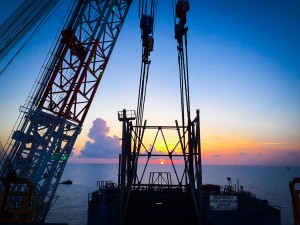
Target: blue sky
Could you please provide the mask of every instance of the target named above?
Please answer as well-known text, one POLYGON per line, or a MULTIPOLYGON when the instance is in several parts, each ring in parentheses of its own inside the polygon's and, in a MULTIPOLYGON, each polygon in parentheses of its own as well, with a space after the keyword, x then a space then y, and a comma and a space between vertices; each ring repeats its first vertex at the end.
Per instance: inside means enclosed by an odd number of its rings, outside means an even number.
MULTIPOLYGON (((188 37, 191 107, 192 115, 195 115, 195 110, 200 108, 203 154, 203 162, 209 164, 289 164, 296 165, 300 159, 300 26, 300 2, 295 0, 288 1, 280 0, 241 0, 209 1, 195 0, 190 2, 191 8, 188 13, 187 24, 189 28, 188 37)), ((96 118, 101 118, 109 129, 108 133, 98 132, 112 138, 116 136, 121 137, 121 125, 117 119, 117 110, 136 108, 141 58, 141 46, 137 5, 138 1, 134 1, 89 113, 78 141, 75 146, 78 154, 89 143, 100 143, 88 136, 96 118)), ((158 8, 154 34, 155 41, 150 72, 144 117, 153 125, 173 125, 175 119, 180 119, 180 109, 179 86, 176 42, 174 38, 173 17, 171 1, 158 1, 158 8)), ((1 121, 0 140, 4 144, 17 118, 19 106, 24 103, 53 41, 64 14, 64 7, 56 12, 24 50, 0 79, 1 121)), ((0 23, 20 1, 14 0, 8 2, 0 1, 0 23)), ((1 67, 6 62, 0 62, 1 67)))

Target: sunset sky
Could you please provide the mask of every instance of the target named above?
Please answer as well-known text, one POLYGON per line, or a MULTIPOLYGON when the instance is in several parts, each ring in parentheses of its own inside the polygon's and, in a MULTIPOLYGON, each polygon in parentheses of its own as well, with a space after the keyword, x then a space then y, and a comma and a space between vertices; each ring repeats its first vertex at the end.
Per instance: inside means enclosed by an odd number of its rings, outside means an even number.
MULTIPOLYGON (((230 0, 216 1, 191 0, 187 18, 188 34, 188 48, 191 104, 192 117, 196 116, 196 109, 200 109, 202 156, 203 164, 244 165, 274 165, 293 166, 300 165, 300 21, 300 0, 230 0)), ((138 12, 138 1, 134 1, 126 20, 80 135, 75 145, 74 156, 70 157, 70 162, 117 162, 111 157, 116 157, 120 151, 121 125, 117 118, 117 111, 124 109, 136 109, 141 59, 141 47, 138 12)), ((180 99, 176 42, 174 35, 172 0, 159 0, 154 35, 154 50, 151 55, 151 62, 144 117, 150 125, 175 125, 174 120, 180 120, 180 99)), ((0 78, 0 140, 4 145, 18 116, 19 107, 24 104, 27 97, 60 26, 68 4, 64 3, 29 43, 0 78)), ((20 4, 20 0, 0 1, 0 24, 20 4)), ((6 57, 4 61, 0 62, 1 70, 10 58, 6 57)), ((147 145, 154 141, 149 138, 147 145)), ((160 147, 154 146, 158 152, 160 147)))

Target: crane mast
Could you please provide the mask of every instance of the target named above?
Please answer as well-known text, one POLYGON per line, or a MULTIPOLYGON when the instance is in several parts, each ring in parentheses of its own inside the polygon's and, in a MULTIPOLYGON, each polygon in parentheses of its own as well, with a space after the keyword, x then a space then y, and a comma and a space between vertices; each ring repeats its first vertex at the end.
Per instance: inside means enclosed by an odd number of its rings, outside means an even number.
MULTIPOLYGON (((34 209, 31 215, 32 222, 43 222, 54 199, 56 190, 66 164, 78 135, 80 134, 81 128, 101 80, 131 4, 131 0, 78 0, 61 34, 61 40, 57 44, 53 55, 50 59, 34 92, 27 102, 20 122, 7 145, 6 154, 8 155, 7 159, 16 177, 27 179, 35 187, 34 201, 31 205, 34 209)), ((20 215, 15 215, 9 211, 9 196, 5 196, 1 209, 2 218, 11 218, 20 219, 20 215)), ((15 191, 21 191, 26 188, 22 182, 7 185, 2 182, 0 186, 4 194, 3 189, 10 188, 10 192, 15 191)), ((0 174, 3 180, 11 176, 7 167, 3 167, 0 174)), ((20 200, 20 197, 14 197, 14 200, 20 200)))

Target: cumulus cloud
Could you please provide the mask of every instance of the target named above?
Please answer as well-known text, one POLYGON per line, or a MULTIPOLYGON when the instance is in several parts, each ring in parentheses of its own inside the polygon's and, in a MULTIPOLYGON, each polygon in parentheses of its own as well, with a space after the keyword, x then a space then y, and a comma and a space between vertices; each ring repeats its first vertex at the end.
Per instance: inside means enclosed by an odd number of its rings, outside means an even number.
POLYGON ((141 151, 144 155, 146 152, 151 152, 151 148, 152 150, 152 154, 160 154, 164 155, 162 154, 167 154, 167 150, 165 150, 165 151, 161 149, 157 149, 156 147, 151 144, 149 144, 147 149, 146 149, 142 147, 141 151))
POLYGON ((92 141, 87 141, 84 148, 81 152, 80 157, 87 158, 116 158, 121 152, 121 144, 119 139, 116 135, 112 137, 108 136, 109 130, 109 128, 104 120, 100 118, 97 118, 97 119, 93 121, 93 124, 89 131, 88 136, 91 140, 92 141))
POLYGON ((167 151, 166 149, 165 151, 161 149, 157 149, 156 147, 151 144, 149 144, 148 152, 149 151, 150 152, 152 148, 152 153, 156 154, 157 153, 165 153, 166 155, 167 151))

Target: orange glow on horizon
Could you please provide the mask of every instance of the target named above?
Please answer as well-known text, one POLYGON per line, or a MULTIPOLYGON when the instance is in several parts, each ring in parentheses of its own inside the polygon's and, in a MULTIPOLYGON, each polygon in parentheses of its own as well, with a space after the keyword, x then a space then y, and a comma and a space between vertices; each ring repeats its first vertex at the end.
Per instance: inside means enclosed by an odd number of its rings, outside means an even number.
MULTIPOLYGON (((257 140, 249 135, 248 136, 227 134, 225 135, 218 135, 207 137, 203 137, 201 142, 202 164, 219 165, 261 165, 270 163, 272 164, 288 162, 288 158, 293 163, 298 156, 299 160, 300 146, 293 145, 293 143, 281 142, 277 140, 268 139, 268 140, 261 138, 257 140), (285 161, 280 160, 283 157, 285 161)), ((165 141, 161 136, 154 142, 155 135, 155 131, 151 138, 146 136, 145 135, 144 144, 141 150, 141 154, 145 154, 152 149, 152 153, 155 154, 162 155, 157 157, 151 157, 149 164, 153 164, 168 165, 172 163, 168 155, 168 151, 170 152, 174 150, 173 154, 181 154, 181 147, 178 143, 178 134, 173 132, 172 134, 165 135, 165 141)), ((80 136, 77 141, 73 152, 75 156, 71 157, 71 161, 77 163, 83 162, 86 163, 118 163, 118 159, 80 159, 80 152, 84 148, 87 138, 82 136, 80 136)), ((182 157, 172 157, 174 164, 184 164, 182 157)), ((146 163, 146 157, 140 157, 139 163, 146 163)), ((120 153, 121 151, 121 144, 120 146, 120 153)))

